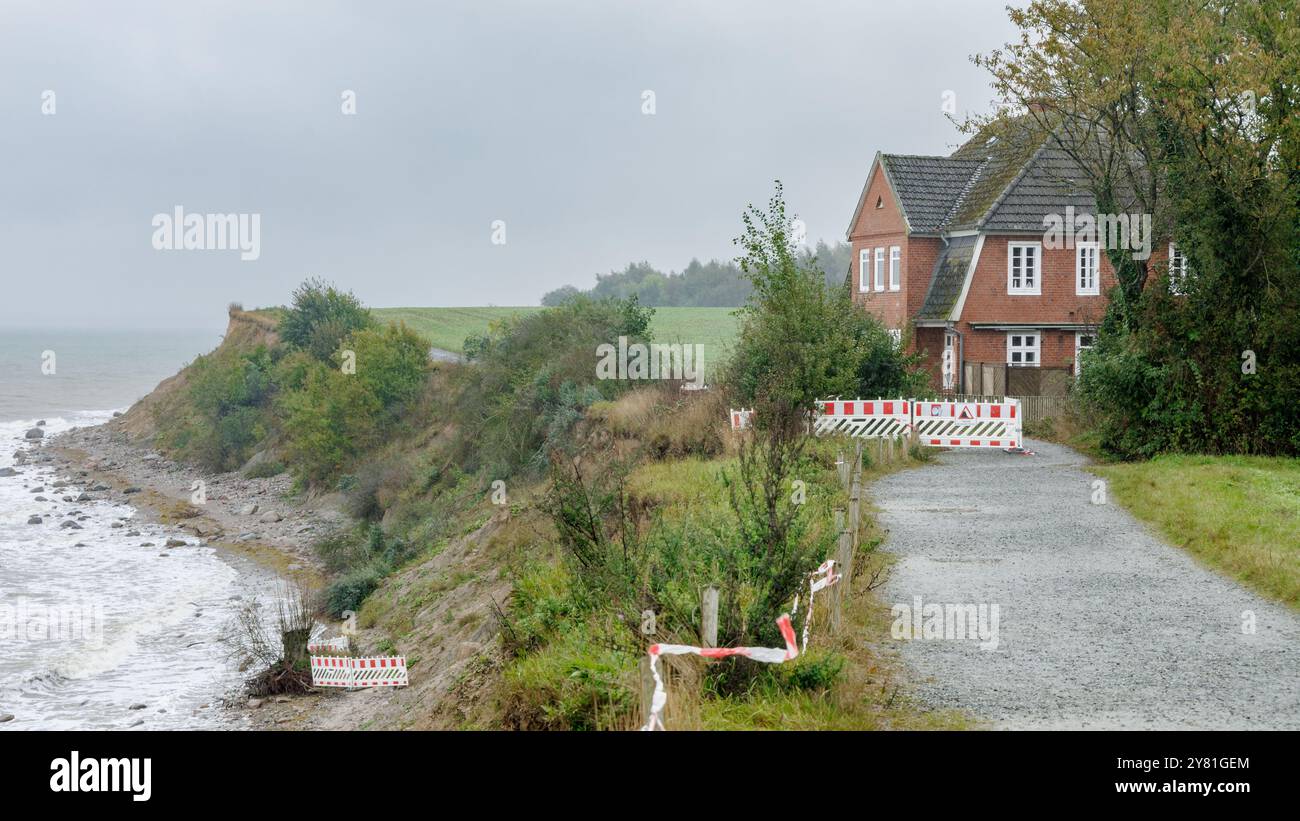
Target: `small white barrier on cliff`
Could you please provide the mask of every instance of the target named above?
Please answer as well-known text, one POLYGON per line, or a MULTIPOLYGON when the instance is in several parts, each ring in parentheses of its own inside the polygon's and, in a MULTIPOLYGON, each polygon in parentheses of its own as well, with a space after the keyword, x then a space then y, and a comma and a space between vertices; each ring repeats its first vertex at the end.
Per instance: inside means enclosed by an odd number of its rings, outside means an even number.
POLYGON ((408 686, 409 680, 405 657, 369 657, 353 658, 342 656, 311 656, 311 662, 313 686, 325 687, 358 688, 392 686, 408 686))

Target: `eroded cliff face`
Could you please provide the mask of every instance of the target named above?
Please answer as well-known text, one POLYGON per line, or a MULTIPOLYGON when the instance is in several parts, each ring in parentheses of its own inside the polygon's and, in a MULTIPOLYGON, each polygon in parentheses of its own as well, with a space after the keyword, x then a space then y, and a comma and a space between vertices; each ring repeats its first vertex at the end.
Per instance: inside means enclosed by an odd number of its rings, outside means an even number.
MULTIPOLYGON (((109 423, 111 429, 126 434, 133 442, 140 443, 151 441, 157 433, 157 419, 171 412, 178 412, 185 399, 185 389, 190 366, 186 366, 174 375, 163 380, 147 395, 134 404, 127 412, 109 423)), ((260 345, 271 346, 278 342, 276 318, 265 312, 250 312, 232 306, 228 312, 228 327, 217 350, 232 348, 238 351, 251 351, 260 345)))

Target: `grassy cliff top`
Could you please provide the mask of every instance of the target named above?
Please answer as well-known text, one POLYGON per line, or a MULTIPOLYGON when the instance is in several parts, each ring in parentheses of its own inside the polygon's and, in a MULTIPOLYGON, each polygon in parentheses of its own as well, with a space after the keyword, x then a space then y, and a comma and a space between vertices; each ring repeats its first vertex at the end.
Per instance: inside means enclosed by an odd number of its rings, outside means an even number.
MULTIPOLYGON (((414 330, 429 339, 435 347, 461 353, 465 337, 486 332, 493 322, 538 311, 538 307, 493 307, 414 307, 372 308, 370 312, 383 321, 403 321, 414 330)), ((706 362, 712 363, 720 360, 725 350, 732 346, 738 332, 738 320, 732 307, 660 307, 654 309, 652 332, 657 342, 699 344, 705 345, 706 362)))

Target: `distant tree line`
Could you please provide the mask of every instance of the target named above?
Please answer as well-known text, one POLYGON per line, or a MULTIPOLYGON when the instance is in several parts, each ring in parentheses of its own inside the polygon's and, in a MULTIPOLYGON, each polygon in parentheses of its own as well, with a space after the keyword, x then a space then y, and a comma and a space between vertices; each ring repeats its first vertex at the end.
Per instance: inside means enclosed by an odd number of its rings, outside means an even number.
MULTIPOLYGON (((657 307, 737 307, 745 304, 752 292, 752 284, 734 261, 711 260, 705 263, 693 258, 682 272, 661 272, 646 262, 631 263, 624 270, 596 275, 596 286, 585 291, 572 286, 565 286, 547 293, 541 301, 544 306, 560 305, 578 295, 584 295, 597 299, 607 298, 624 299, 635 296, 641 305, 657 307)), ((850 263, 851 247, 842 241, 830 246, 819 240, 814 248, 804 248, 799 251, 800 263, 821 270, 829 285, 843 284, 850 263)))

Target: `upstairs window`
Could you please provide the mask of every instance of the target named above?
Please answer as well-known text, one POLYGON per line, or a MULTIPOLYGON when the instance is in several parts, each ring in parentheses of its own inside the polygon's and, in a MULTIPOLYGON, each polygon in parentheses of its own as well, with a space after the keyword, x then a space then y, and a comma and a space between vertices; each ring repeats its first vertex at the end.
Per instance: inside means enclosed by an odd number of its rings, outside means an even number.
POLYGON ((1092 242, 1078 244, 1076 251, 1076 295, 1099 295, 1099 244, 1092 242))
POLYGON ((892 291, 900 290, 901 284, 901 249, 898 245, 890 247, 889 270, 889 289, 892 291))
POLYGON ((859 292, 870 292, 869 268, 870 266, 870 249, 861 249, 859 257, 859 292))
POLYGON ((1175 295, 1184 295, 1186 291, 1186 280, 1189 273, 1189 268, 1187 258, 1174 244, 1170 242, 1168 254, 1170 292, 1175 295))
POLYGON ((884 291, 884 248, 875 248, 874 271, 875 291, 884 291))
POLYGON ((1014 366, 1038 367, 1040 363, 1040 335, 1036 332, 1009 332, 1007 336, 1007 364, 1014 366))
POLYGON ((1017 295, 1039 295, 1041 291, 1040 261, 1041 243, 1009 243, 1008 248, 1008 294, 1017 295))

